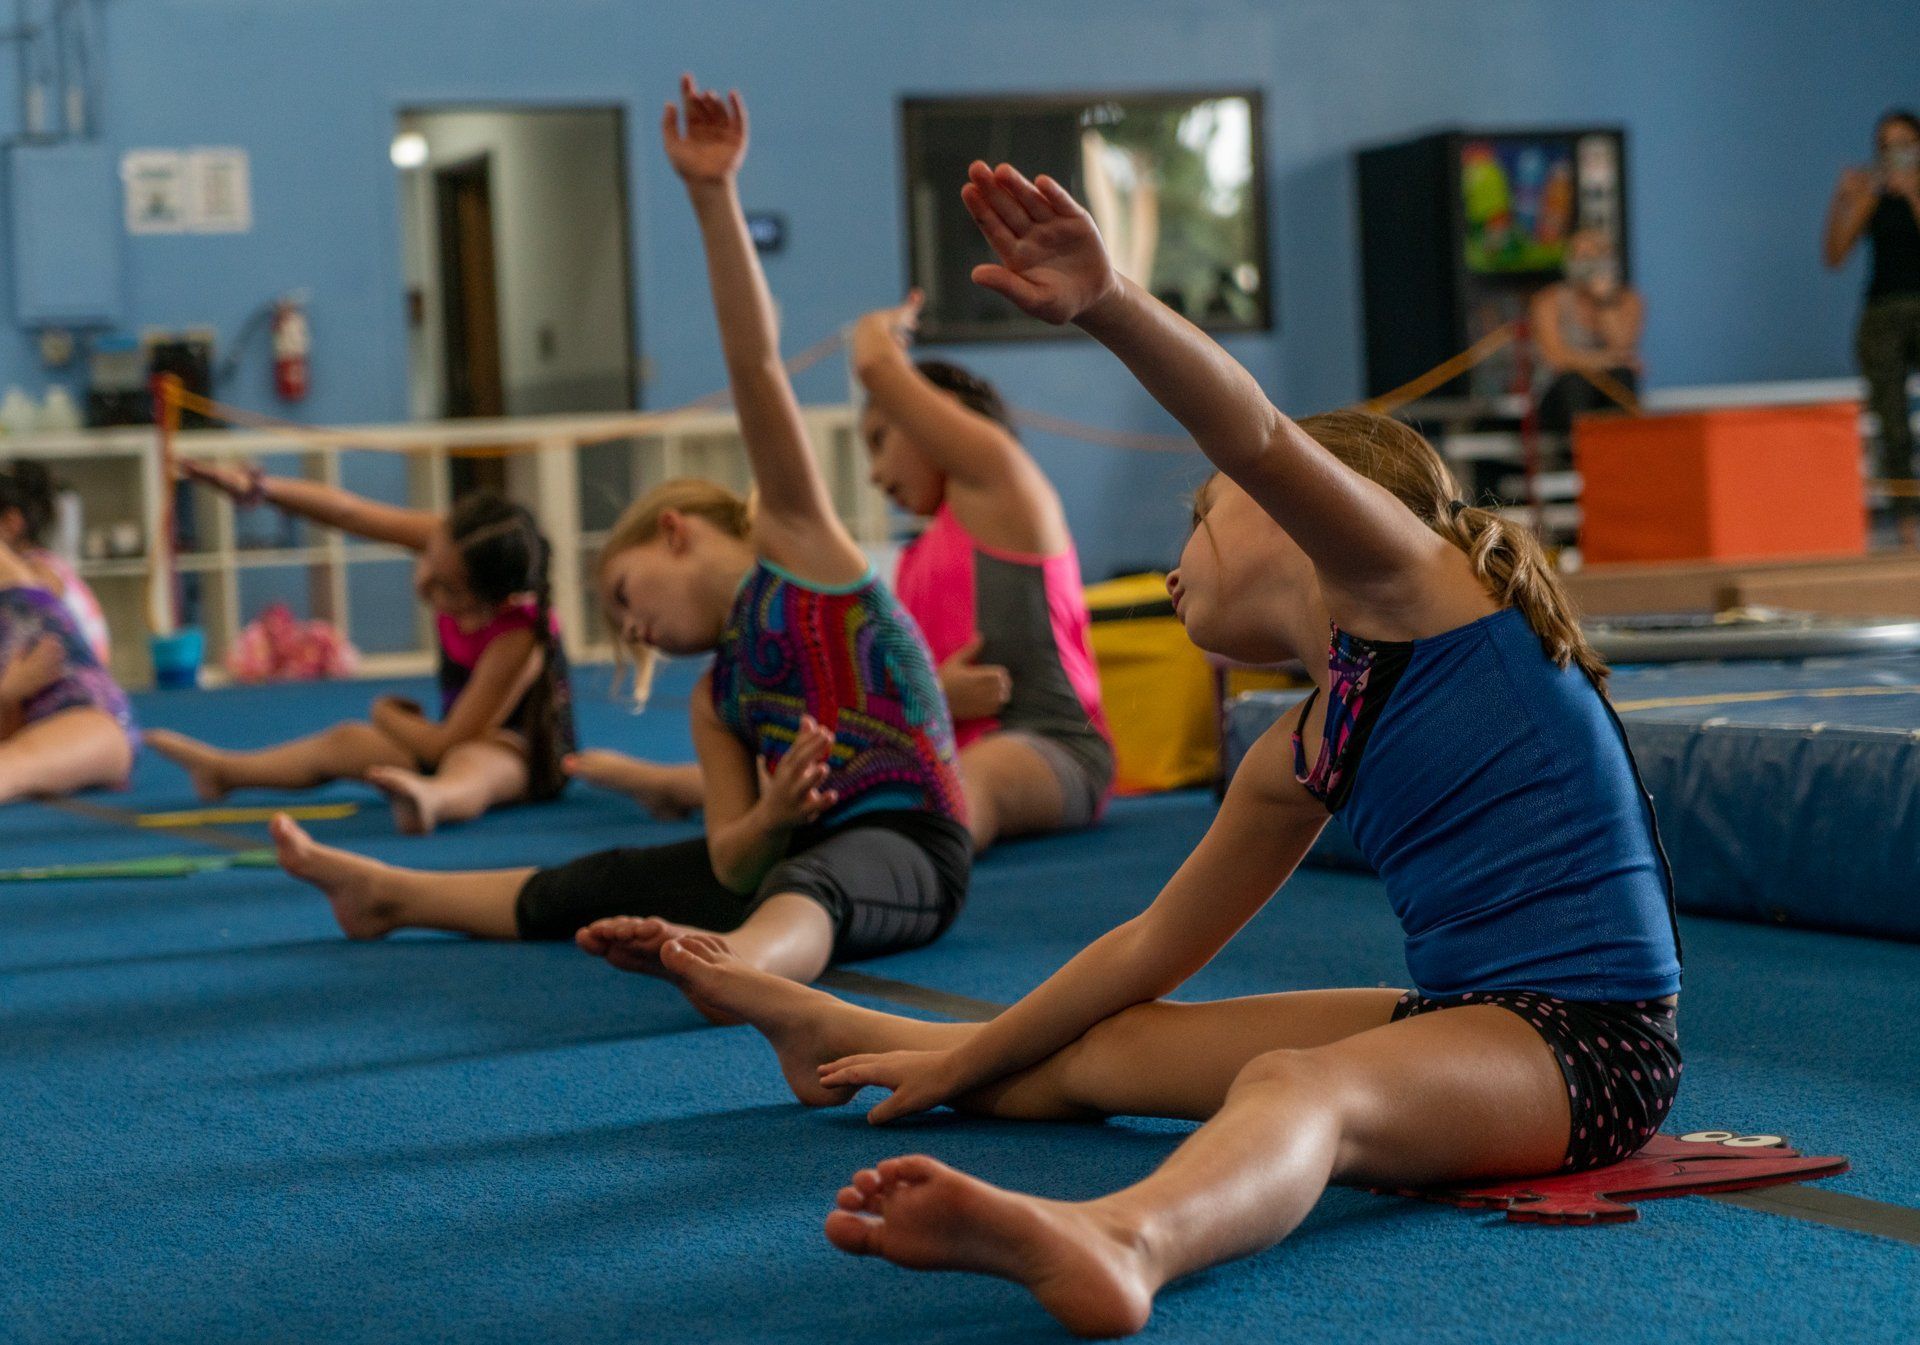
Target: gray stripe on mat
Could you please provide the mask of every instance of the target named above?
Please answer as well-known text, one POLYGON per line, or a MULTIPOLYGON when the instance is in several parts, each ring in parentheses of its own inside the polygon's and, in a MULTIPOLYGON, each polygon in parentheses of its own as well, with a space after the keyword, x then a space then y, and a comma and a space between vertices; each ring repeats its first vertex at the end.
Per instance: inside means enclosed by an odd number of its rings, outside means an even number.
POLYGON ((1713 1193, 1708 1198, 1759 1212, 1806 1221, 1920 1245, 1920 1210, 1804 1183, 1798 1183, 1741 1191, 1713 1193))

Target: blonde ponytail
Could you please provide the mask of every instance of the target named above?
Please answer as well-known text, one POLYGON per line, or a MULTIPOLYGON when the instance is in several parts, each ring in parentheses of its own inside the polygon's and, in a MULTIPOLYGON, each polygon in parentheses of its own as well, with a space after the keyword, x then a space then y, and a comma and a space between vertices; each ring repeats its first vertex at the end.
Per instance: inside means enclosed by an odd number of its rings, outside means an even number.
POLYGON ((1466 553, 1480 582, 1497 602, 1519 609, 1551 658, 1559 667, 1578 666, 1604 694, 1609 669, 1582 632, 1572 603, 1537 539, 1530 531, 1489 510, 1460 502, 1457 484, 1439 453, 1413 428, 1389 417, 1365 411, 1344 410, 1303 418, 1300 427, 1344 464, 1386 488, 1434 531, 1466 553))

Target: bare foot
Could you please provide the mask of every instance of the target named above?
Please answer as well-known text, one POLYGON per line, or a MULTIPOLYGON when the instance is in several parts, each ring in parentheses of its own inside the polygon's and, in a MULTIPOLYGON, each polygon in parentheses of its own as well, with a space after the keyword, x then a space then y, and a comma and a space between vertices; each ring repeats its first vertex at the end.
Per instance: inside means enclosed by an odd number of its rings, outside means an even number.
POLYGON ((574 941, 583 951, 606 960, 617 969, 668 979, 675 979, 662 965, 659 955, 661 947, 670 940, 702 931, 654 917, 619 916, 600 919, 578 930, 574 941))
POLYGON ((562 767, 570 777, 632 798, 652 817, 663 820, 680 820, 700 808, 703 802, 704 786, 700 769, 696 764, 666 765, 633 758, 617 752, 602 750, 586 750, 567 756, 562 767))
POLYGON ((398 767, 376 766, 367 770, 363 779, 388 799, 396 829, 403 834, 419 836, 431 834, 437 826, 438 818, 433 798, 431 781, 417 772, 398 767))
POLYGON ((222 772, 226 753, 205 743, 178 733, 162 729, 144 730, 142 737, 145 744, 163 757, 176 763, 187 771, 194 791, 203 802, 212 803, 222 801, 231 790, 222 772))
POLYGON ((808 1106, 840 1106, 859 1090, 824 1086, 819 1080, 820 1066, 876 1044, 872 1034, 861 1032, 861 1020, 878 1016, 813 988, 752 967, 717 936, 698 934, 675 939, 659 948, 660 961, 693 1005, 715 1022, 749 1023, 776 1051, 782 1073, 797 1099, 808 1106))
POLYGON ((972 1271, 1018 1282, 1029 1290, 1046 1310, 1076 1335, 1101 1338, 1134 1334, 1147 1324, 1154 1292, 1137 1245, 1108 1227, 1086 1207, 1018 1194, 997 1188, 922 1155, 891 1159, 855 1175, 824 1226, 829 1242, 849 1254, 879 1256, 905 1268, 972 1271))
POLYGON ((398 904, 380 897, 379 879, 386 867, 377 861, 318 843, 284 812, 273 819, 270 828, 280 865, 287 873, 320 889, 332 906, 336 920, 347 937, 358 940, 382 938, 398 926, 398 904))

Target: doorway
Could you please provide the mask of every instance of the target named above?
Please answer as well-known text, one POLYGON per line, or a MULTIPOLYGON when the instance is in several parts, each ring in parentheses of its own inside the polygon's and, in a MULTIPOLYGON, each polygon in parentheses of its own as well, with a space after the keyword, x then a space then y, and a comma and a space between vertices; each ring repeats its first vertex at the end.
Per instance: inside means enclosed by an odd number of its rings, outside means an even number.
MULTIPOLYGON (((461 104, 408 109, 398 116, 392 158, 399 172, 411 414, 417 420, 623 411, 640 406, 623 109, 616 107, 542 108, 461 104)), ((506 464, 485 458, 455 463, 454 490, 501 486, 506 464)))

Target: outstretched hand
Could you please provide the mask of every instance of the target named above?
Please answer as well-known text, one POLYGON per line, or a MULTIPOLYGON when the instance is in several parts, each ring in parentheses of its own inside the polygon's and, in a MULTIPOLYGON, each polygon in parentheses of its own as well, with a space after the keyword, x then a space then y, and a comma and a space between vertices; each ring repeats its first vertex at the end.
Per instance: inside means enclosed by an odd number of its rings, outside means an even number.
POLYGON ((262 475, 257 467, 183 458, 176 461, 176 473, 181 479, 194 481, 206 485, 227 495, 240 504, 258 503, 262 486, 262 475))
POLYGON ((1005 297, 1028 314, 1055 325, 1073 321, 1112 292, 1118 281, 1092 216, 1055 180, 1043 174, 1032 182, 1007 163, 991 168, 979 160, 970 165, 968 182, 962 189, 962 200, 1000 261, 978 266, 972 270, 972 281, 1005 297))
POLYGON ((909 346, 916 330, 924 300, 922 292, 915 287, 901 304, 868 312, 855 321, 850 344, 850 357, 856 369, 909 346))
POLYGON ((951 1052, 941 1050, 923 1051, 906 1050, 846 1057, 818 1067, 820 1084, 830 1088, 876 1086, 890 1090, 890 1096, 868 1111, 868 1120, 875 1125, 927 1111, 950 1101, 965 1090, 952 1066, 951 1052))
POLYGON ((662 123, 663 144, 672 167, 688 184, 725 182, 736 174, 744 159, 748 144, 748 120, 745 105, 737 91, 729 91, 724 101, 715 91, 699 89, 690 73, 681 75, 679 103, 666 103, 662 123))

